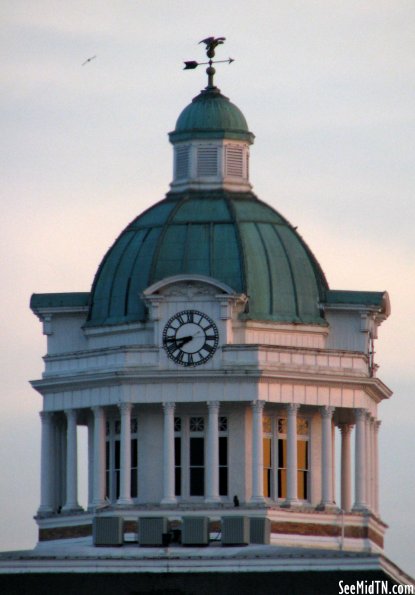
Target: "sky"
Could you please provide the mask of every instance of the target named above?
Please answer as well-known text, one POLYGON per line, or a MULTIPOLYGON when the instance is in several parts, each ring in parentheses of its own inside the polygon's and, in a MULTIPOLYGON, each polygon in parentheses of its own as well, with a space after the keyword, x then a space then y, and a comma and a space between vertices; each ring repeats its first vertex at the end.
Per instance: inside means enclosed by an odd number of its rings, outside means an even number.
POLYGON ((46 346, 39 322, 28 307, 31 293, 89 291, 101 258, 123 228, 144 209, 164 197, 172 178, 172 150, 167 137, 181 111, 206 84, 205 70, 183 71, 183 60, 204 60, 203 46, 197 43, 209 35, 227 37, 216 57, 236 62, 217 66, 216 84, 243 112, 256 139, 251 151, 251 180, 256 194, 283 214, 301 233, 318 259, 332 289, 389 291, 393 313, 380 329, 375 351, 379 377, 395 392, 391 400, 380 405, 381 514, 388 526, 385 553, 404 570, 415 575, 415 467, 413 462, 415 421, 412 300, 415 293, 414 183, 415 99, 415 3, 411 0, 105 0, 35 0, 1 0, 0 73, 1 167, 0 270, 2 284, 0 313, 2 374, 0 429, 0 550, 31 548, 36 542, 36 525, 32 518, 39 504, 40 419, 41 398, 31 387, 28 380, 40 378, 46 346))

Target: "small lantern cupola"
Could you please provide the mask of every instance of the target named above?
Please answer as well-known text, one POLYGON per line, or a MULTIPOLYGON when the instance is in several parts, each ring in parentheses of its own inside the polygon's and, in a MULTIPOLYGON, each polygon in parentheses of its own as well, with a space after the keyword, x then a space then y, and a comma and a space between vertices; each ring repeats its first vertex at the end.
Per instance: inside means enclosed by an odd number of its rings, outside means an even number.
MULTIPOLYGON (((239 192, 251 191, 252 187, 249 181, 249 145, 253 143, 254 135, 250 132, 245 118, 240 109, 228 100, 213 83, 214 70, 213 65, 214 48, 225 38, 208 38, 202 42, 206 43, 209 60, 207 69, 208 85, 180 114, 174 131, 169 133, 169 138, 174 147, 174 171, 171 192, 181 192, 187 190, 214 190, 219 188, 239 192)), ((198 62, 186 62, 186 70, 199 66, 198 62)), ((224 60, 230 63, 232 59, 224 60)))

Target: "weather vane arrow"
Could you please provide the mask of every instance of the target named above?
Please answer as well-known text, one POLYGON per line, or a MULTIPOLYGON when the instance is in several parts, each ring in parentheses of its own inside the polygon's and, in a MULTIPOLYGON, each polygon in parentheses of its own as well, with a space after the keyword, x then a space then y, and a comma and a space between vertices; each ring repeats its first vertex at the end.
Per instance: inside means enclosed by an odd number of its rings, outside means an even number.
POLYGON ((231 64, 235 59, 229 58, 226 60, 211 60, 215 55, 215 50, 218 45, 223 44, 226 38, 222 37, 214 38, 216 37, 209 37, 199 42, 200 43, 205 43, 206 47, 206 54, 209 59, 210 60, 206 62, 188 61, 183 62, 185 63, 184 70, 189 70, 194 69, 201 65, 208 65, 206 72, 208 75, 208 88, 214 88, 213 77, 216 71, 212 64, 223 63, 227 63, 231 64))

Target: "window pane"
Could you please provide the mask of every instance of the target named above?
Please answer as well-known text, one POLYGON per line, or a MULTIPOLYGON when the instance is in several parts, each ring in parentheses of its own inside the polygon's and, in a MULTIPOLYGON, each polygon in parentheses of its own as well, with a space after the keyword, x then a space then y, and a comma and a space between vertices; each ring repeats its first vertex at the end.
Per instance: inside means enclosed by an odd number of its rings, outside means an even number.
POLYGON ((191 417, 190 420, 190 431, 193 432, 200 432, 204 431, 204 418, 202 417, 191 417))
POLYGON ((298 487, 298 496, 296 496, 300 499, 306 500, 308 498, 307 485, 307 481, 308 473, 305 471, 298 471, 297 475, 298 487))
POLYGON ((303 470, 307 469, 307 451, 308 441, 298 440, 297 443, 297 465, 298 469, 303 469, 303 470))
POLYGON ((285 468, 287 463, 287 455, 286 440, 284 439, 279 439, 278 442, 278 466, 281 468, 285 468))
POLYGON ((131 469, 131 496, 132 498, 136 498, 137 496, 137 469, 135 468, 136 469, 131 469))
POLYGON ((120 442, 121 441, 117 440, 114 442, 115 452, 115 469, 120 469, 120 442))
POLYGON ((176 496, 180 496, 181 494, 181 469, 180 467, 176 467, 175 470, 175 494, 176 496))
POLYGON ((204 468, 202 467, 190 468, 190 496, 204 496, 204 468))
POLYGON ((227 464, 228 457, 227 452, 227 437, 219 437, 219 465, 224 466, 228 465, 227 464))
POLYGON ((226 432, 228 429, 228 421, 227 417, 220 416, 218 420, 218 427, 220 432, 226 432))
POLYGON ((120 495, 120 471, 118 470, 116 471, 115 471, 116 489, 116 499, 118 499, 120 495))
POLYGON ((220 467, 219 470, 219 495, 222 496, 227 496, 228 494, 228 471, 227 467, 220 467))
POLYGON ((137 439, 132 439, 131 442, 131 467, 133 468, 137 468, 138 464, 138 454, 137 449, 138 443, 137 439))
POLYGON ((302 435, 307 435, 308 433, 308 420, 301 418, 297 418, 297 434, 302 435))
POLYGON ((287 419, 285 418, 279 418, 278 421, 278 433, 282 434, 286 434, 287 432, 287 419))
POLYGON ((263 464, 264 468, 270 468, 271 466, 271 439, 269 438, 264 438, 263 441, 263 464))
POLYGON ((175 437, 175 464, 176 466, 180 466, 181 464, 181 438, 179 437, 175 437))
POLYGON ((191 437, 190 440, 190 466, 198 465, 203 466, 204 464, 204 438, 200 437, 191 437))
POLYGON ((106 470, 109 470, 110 466, 110 444, 107 440, 106 445, 106 470))
POLYGON ((278 497, 281 498, 286 498, 287 492, 286 474, 286 470, 281 468, 278 472, 278 497))

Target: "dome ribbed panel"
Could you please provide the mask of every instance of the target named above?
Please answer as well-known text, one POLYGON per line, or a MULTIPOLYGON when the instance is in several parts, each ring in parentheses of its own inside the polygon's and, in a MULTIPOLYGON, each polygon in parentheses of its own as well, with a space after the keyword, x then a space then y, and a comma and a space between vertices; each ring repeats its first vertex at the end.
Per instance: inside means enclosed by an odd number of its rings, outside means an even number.
POLYGON ((96 326, 146 320, 147 312, 141 295, 148 286, 167 277, 183 274, 204 275, 225 283, 238 293, 246 293, 249 298, 249 311, 243 316, 247 318, 287 322, 324 324, 318 305, 328 287, 323 273, 312 253, 299 235, 282 216, 266 204, 259 201, 250 193, 234 193, 222 191, 196 192, 176 194, 162 201, 135 219, 118 238, 103 260, 97 272, 91 292, 91 303, 87 325, 96 326))
POLYGON ((319 292, 314 269, 308 253, 303 244, 298 240, 298 236, 293 234, 292 230, 282 226, 279 232, 282 241, 286 247, 289 262, 292 270, 297 296, 299 313, 301 313, 301 319, 306 322, 313 319, 320 314, 318 305, 319 297, 319 292))
POLYGON ((266 316, 270 316, 270 282, 269 273, 265 248, 262 241, 257 227, 255 223, 242 222, 239 225, 245 260, 245 267, 248 284, 246 291, 249 299, 249 313, 263 312, 266 316))
POLYGON ((145 229, 145 236, 140 247, 135 257, 128 289, 128 294, 126 300, 126 309, 124 316, 131 320, 145 320, 146 310, 144 303, 140 298, 143 291, 151 284, 150 275, 154 254, 161 234, 162 228, 159 226, 145 229))
POLYGON ((225 283, 234 289, 237 293, 245 292, 242 269, 241 256, 239 250, 235 226, 232 224, 226 224, 216 223, 212 229, 212 242, 211 261, 212 265, 211 270, 211 276, 225 283))
POLYGON ((282 244, 276 231, 280 226, 271 224, 259 223, 258 226, 268 257, 269 267, 269 280, 271 301, 271 305, 269 313, 272 317, 273 312, 278 312, 283 320, 299 320, 299 314, 297 306, 297 300, 296 289, 291 269, 287 258, 287 254, 282 244))
POLYGON ((112 314, 110 310, 112 293, 114 288, 114 281, 117 268, 125 250, 134 235, 133 231, 127 232, 122 234, 107 254, 97 273, 92 291, 92 302, 90 315, 92 312, 94 320, 98 323, 106 321, 112 314))

